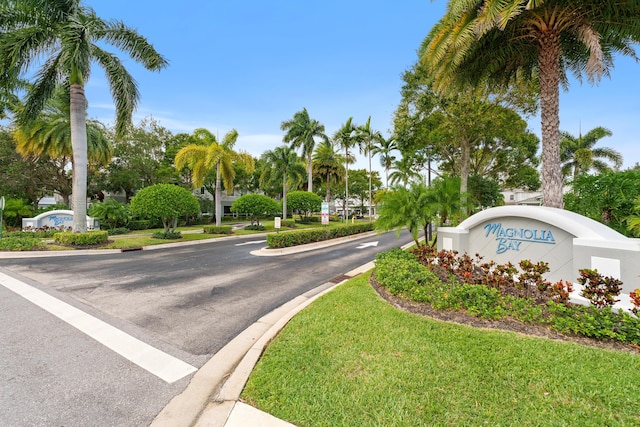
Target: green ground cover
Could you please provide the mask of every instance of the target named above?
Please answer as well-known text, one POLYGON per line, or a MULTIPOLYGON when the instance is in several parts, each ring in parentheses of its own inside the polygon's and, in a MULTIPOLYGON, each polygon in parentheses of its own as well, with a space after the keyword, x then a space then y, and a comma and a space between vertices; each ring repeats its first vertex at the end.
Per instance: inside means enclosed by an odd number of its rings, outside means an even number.
POLYGON ((640 425, 640 355, 526 336, 509 332, 486 330, 442 322, 397 310, 379 297, 368 283, 368 274, 352 280, 321 298, 294 318, 269 346, 251 376, 242 396, 248 403, 300 426, 446 426, 477 425, 506 426, 621 426, 640 425))

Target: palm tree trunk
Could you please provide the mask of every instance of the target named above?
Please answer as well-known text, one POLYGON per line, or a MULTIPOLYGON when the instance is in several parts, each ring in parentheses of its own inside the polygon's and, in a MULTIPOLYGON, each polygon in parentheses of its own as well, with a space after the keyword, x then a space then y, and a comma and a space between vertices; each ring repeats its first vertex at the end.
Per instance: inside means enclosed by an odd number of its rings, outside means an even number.
POLYGON ((83 85, 75 83, 70 86, 70 116, 71 138, 73 157, 73 176, 72 199, 73 218, 72 231, 76 233, 86 232, 86 225, 87 199, 86 195, 87 189, 87 170, 88 164, 86 122, 86 100, 83 85))
POLYGON ((540 41, 539 63, 540 67, 540 87, 541 93, 540 98, 541 116, 542 150, 542 181, 544 206, 559 208, 563 208, 562 177, 560 158, 559 105, 559 88, 560 74, 559 65, 560 49, 558 32, 552 30, 542 34, 540 41))
POLYGON ((470 172, 470 151, 471 149, 469 141, 465 140, 461 142, 461 159, 460 174, 461 178, 460 185, 460 199, 462 210, 463 215, 466 214, 467 197, 468 185, 468 180, 470 172))
POLYGON ((326 184, 326 188, 325 201, 328 203, 330 200, 330 185, 331 173, 328 173, 327 176, 326 184))
POLYGON ((219 160, 216 167, 216 176, 215 199, 216 223, 217 228, 221 226, 222 213, 221 192, 221 165, 219 160))
POLYGON ((286 220, 287 218, 287 176, 285 171, 283 178, 283 219, 286 220))
POLYGON ((308 192, 313 192, 312 179, 312 157, 311 153, 309 153, 307 159, 307 163, 308 183, 308 192))

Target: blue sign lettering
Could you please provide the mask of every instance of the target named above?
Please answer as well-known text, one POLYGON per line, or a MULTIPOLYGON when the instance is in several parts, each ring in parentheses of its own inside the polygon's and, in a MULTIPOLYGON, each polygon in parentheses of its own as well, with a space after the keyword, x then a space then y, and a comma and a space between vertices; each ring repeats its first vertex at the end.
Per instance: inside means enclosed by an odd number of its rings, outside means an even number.
POLYGON ((493 235, 498 243, 496 253, 501 254, 510 250, 519 251, 522 241, 534 243, 556 244, 551 230, 508 227, 508 228, 503 227, 501 223, 489 223, 484 226, 485 232, 485 237, 493 235))

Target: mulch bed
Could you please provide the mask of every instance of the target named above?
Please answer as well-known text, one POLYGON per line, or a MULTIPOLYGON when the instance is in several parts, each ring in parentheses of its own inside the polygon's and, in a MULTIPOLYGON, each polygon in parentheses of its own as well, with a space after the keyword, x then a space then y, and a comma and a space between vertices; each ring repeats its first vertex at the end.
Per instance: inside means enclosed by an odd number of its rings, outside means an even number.
POLYGON ((494 320, 478 318, 463 311, 449 311, 433 309, 430 305, 417 302, 393 295, 385 288, 376 281, 373 274, 370 278, 370 284, 379 296, 395 307, 404 311, 429 317, 435 319, 479 328, 494 329, 514 332, 527 335, 562 341, 572 342, 584 345, 605 349, 623 351, 640 354, 640 346, 633 345, 610 340, 604 341, 582 336, 561 334, 552 330, 547 325, 533 324, 527 324, 512 318, 507 318, 494 320))

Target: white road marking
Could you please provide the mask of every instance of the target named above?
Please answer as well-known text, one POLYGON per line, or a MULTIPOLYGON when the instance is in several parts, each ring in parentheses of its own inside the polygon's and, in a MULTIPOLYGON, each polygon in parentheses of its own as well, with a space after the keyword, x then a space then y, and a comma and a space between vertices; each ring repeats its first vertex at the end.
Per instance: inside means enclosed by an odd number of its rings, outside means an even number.
POLYGON ((265 240, 253 241, 244 242, 244 243, 235 244, 235 246, 240 246, 252 244, 257 244, 264 243, 266 242, 266 238, 265 240))
POLYGON ((375 247, 377 246, 379 242, 377 241, 372 242, 364 243, 358 246, 357 249, 361 249, 369 247, 375 247))
POLYGON ((196 368, 137 339, 114 327, 78 309, 10 276, 0 273, 0 285, 14 292, 86 334, 90 337, 144 369, 168 383, 172 383, 196 371, 196 368))

